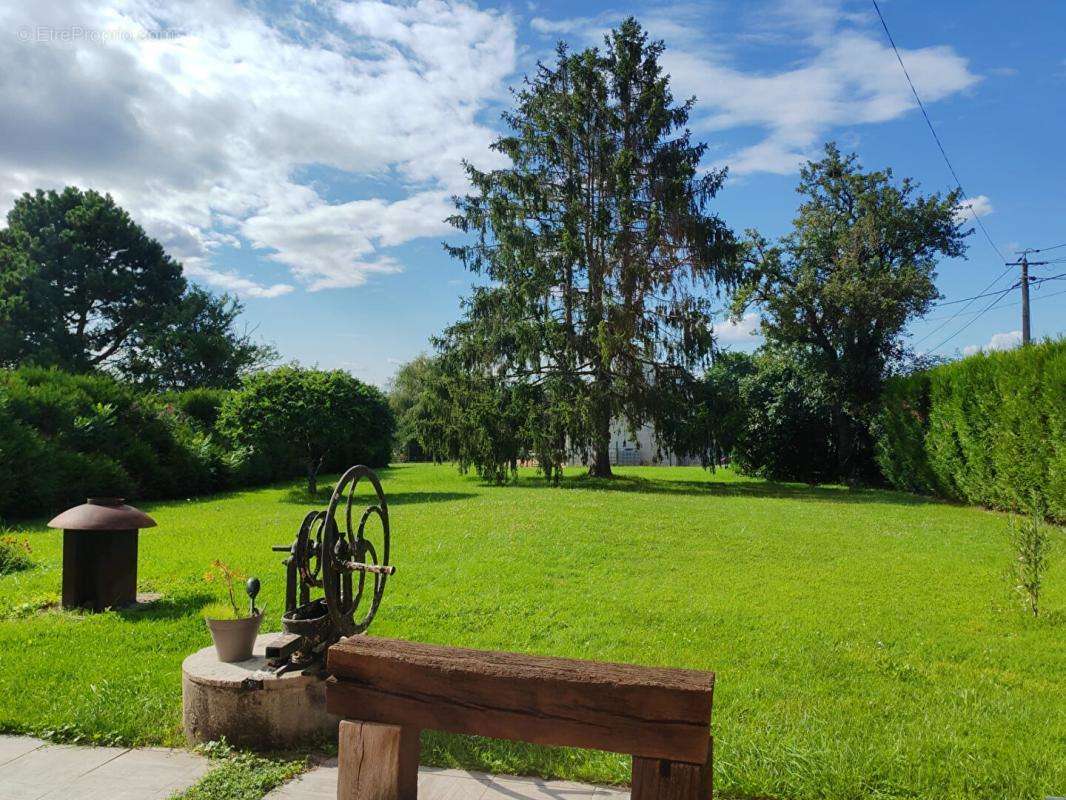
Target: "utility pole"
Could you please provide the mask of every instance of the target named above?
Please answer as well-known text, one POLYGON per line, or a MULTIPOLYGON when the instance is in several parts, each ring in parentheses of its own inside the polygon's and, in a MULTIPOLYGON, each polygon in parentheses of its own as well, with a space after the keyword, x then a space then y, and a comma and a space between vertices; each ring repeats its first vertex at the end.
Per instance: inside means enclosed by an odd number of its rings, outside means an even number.
POLYGON ((1030 283, 1029 274, 1029 267, 1045 265, 1050 262, 1044 261, 1032 262, 1028 261, 1028 254, 1040 251, 1033 249, 1026 249, 1018 253, 1020 260, 1013 262, 1007 262, 1008 266, 1019 266, 1021 271, 1020 281, 1022 318, 1021 322, 1022 346, 1029 345, 1031 341, 1031 321, 1029 287, 1030 283))
POLYGON ((1030 315, 1028 262, 1026 254, 1023 254, 1021 258, 1021 276, 1020 280, 1022 319, 1021 325, 1022 333, 1022 342, 1023 346, 1030 344, 1031 336, 1030 315))

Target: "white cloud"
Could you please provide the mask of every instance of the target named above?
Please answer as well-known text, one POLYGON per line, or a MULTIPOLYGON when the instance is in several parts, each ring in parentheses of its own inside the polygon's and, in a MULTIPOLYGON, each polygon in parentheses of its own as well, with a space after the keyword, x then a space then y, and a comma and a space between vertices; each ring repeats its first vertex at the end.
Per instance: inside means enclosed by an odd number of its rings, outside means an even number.
POLYGON ((714 327, 714 334, 719 344, 752 344, 755 337, 759 335, 760 319, 759 315, 755 311, 746 313, 741 319, 735 321, 729 319, 714 327))
POLYGON ((493 132, 477 116, 502 96, 515 63, 515 29, 508 15, 479 9, 465 0, 419 0, 399 5, 363 0, 300 4, 283 16, 227 0, 168 4, 158 0, 110 0, 102 4, 70 1, 0 7, 0 31, 80 30, 108 34, 72 41, 20 41, 14 34, 0 37, 0 104, 0 212, 22 191, 73 184, 109 191, 201 281, 252 296, 273 297, 293 290, 293 284, 256 281, 226 265, 218 249, 247 242, 290 270, 296 282, 311 288, 360 285, 370 276, 400 269, 387 249, 416 237, 444 234, 449 195, 467 187, 459 161, 465 156, 491 166, 493 132), (319 167, 376 185, 387 177, 391 195, 338 204, 299 176, 319 167), (175 33, 160 37, 145 32, 162 30, 175 33))
POLYGON ((973 220, 975 216, 982 217, 992 213, 994 209, 990 199, 985 195, 978 195, 967 199, 960 202, 956 208, 955 216, 957 221, 961 224, 973 220))
MULTIPOLYGON (((793 173, 837 127, 886 122, 918 109, 893 52, 867 14, 850 14, 833 0, 810 0, 772 5, 751 16, 751 31, 743 36, 758 43, 798 47, 807 54, 798 61, 779 70, 757 71, 737 67, 735 55, 700 33, 707 29, 706 12, 700 24, 692 23, 693 6, 659 7, 643 20, 653 36, 666 39, 668 46, 662 58, 676 97, 697 96, 691 127, 701 133, 754 127, 762 132, 762 139, 719 160, 736 176, 754 172, 793 173), (684 32, 676 37, 670 35, 671 28, 681 28, 684 32)), ((945 45, 900 51, 923 100, 929 105, 975 85, 980 79, 970 71, 967 60, 945 45)), ((535 20, 535 29, 559 34, 568 30, 586 43, 595 43, 602 31, 617 23, 619 15, 556 21, 535 20)))
POLYGON ((963 349, 963 355, 968 356, 973 355, 978 352, 985 351, 1007 350, 1012 349, 1020 345, 1022 340, 1022 335, 1020 330, 1014 330, 1014 331, 995 333, 985 345, 969 345, 963 349))

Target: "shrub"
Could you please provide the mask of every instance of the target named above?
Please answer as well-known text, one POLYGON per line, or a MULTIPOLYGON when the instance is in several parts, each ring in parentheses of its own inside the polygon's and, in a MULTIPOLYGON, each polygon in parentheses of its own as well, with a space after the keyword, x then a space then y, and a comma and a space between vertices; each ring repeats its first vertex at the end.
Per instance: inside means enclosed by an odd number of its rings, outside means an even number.
POLYGON ((1012 519, 1011 530, 1014 555, 1014 571, 1017 582, 1016 588, 1023 597, 1033 616, 1039 616, 1039 603, 1043 577, 1048 565, 1048 557, 1051 544, 1049 528, 1043 521, 1040 514, 1036 513, 1012 519))
POLYGON ((735 443, 734 462, 742 472, 776 480, 790 480, 819 483, 831 480, 836 476, 837 462, 832 423, 833 406, 828 388, 815 370, 807 369, 801 354, 790 349, 777 348, 762 350, 754 360, 754 371, 740 380, 740 399, 744 423, 735 443))
POLYGON ((1007 352, 983 353, 906 378, 890 381, 883 398, 883 407, 875 427, 878 463, 886 479, 898 488, 929 493, 1011 511, 1037 510, 1052 519, 1066 520, 1066 340, 1060 339, 1007 352))
POLYGON ((4 533, 0 538, 0 575, 5 575, 14 572, 29 569, 33 564, 31 557, 32 550, 27 539, 4 533))
POLYGON ((226 398, 231 394, 231 390, 221 389, 198 388, 179 392, 169 392, 163 396, 164 401, 188 417, 205 431, 210 432, 215 430, 221 407, 226 398))
POLYGON ((138 395, 132 388, 105 374, 73 375, 52 369, 24 368, 0 372, 0 516, 15 517, 52 513, 96 494, 144 498, 183 496, 219 488, 225 481, 223 454, 209 433, 202 432, 186 414, 152 397, 138 395))
POLYGON ((241 388, 225 399, 219 417, 219 428, 235 443, 267 456, 281 476, 301 469, 307 477, 309 491, 315 493, 319 469, 340 469, 356 463, 378 466, 388 465, 395 425, 391 411, 383 394, 342 371, 324 371, 286 366, 247 377, 241 388))

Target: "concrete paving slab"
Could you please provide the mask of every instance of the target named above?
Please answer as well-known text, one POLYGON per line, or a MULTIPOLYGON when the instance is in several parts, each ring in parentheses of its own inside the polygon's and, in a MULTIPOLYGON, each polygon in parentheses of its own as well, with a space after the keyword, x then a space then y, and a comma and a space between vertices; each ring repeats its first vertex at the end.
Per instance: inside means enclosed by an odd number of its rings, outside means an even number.
POLYGON ((197 782, 211 767, 206 758, 187 751, 150 748, 129 751, 82 776, 68 786, 58 788, 43 796, 40 800, 60 800, 74 796, 82 800, 163 800, 197 782))
MULTIPOLYGON (((420 800, 628 800, 630 793, 619 789, 565 781, 552 781, 520 776, 496 776, 463 770, 421 767, 419 771, 418 791, 420 800)), ((336 800, 337 770, 334 762, 313 769, 288 784, 273 791, 263 800, 336 800)))
POLYGON ((48 745, 37 740, 28 739, 21 746, 15 742, 2 742, 0 753, 11 754, 22 748, 23 754, 0 764, 0 800, 149 800, 165 800, 174 793, 195 783, 210 768, 207 759, 186 751, 151 748, 139 750, 48 745))
POLYGON ((45 745, 36 748, 0 766, 0 800, 38 800, 57 788, 68 786, 80 777, 125 753, 125 748, 100 748, 59 745, 45 745))
POLYGON ((0 735, 0 766, 9 762, 45 745, 44 741, 33 737, 10 735, 0 735))

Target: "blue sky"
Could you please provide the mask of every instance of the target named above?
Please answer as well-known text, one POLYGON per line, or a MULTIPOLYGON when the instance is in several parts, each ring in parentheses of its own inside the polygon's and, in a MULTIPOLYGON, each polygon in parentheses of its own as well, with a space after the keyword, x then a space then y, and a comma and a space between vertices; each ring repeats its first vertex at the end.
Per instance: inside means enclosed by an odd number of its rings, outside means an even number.
MULTIPOLYGON (((864 164, 915 177, 928 191, 951 189, 952 181, 868 1, 590 3, 522 2, 499 4, 430 0, 399 4, 327 1, 304 5, 218 2, 156 3, 146 0, 33 4, 0 1, 0 212, 22 191, 71 183, 110 192, 180 259, 193 279, 214 290, 236 292, 246 304, 246 322, 290 360, 349 370, 358 377, 383 385, 399 363, 428 348, 428 338, 455 319, 472 278, 442 252, 449 195, 464 189, 460 158, 488 167, 500 162, 488 149, 511 87, 562 38, 577 46, 592 44, 628 13, 636 16, 667 45, 665 64, 679 96, 696 95, 692 132, 708 144, 707 165, 729 165, 732 176, 713 206, 737 232, 753 226, 770 237, 785 233, 795 210, 796 166, 830 138, 858 153, 864 164)), ((965 188, 1000 252, 1066 243, 1066 46, 1066 3, 883 1, 882 10, 965 188)), ((980 316, 991 297, 969 306, 946 305, 913 326, 917 346, 947 355, 1015 343, 1020 319, 1016 291, 980 316)), ((939 284, 947 302, 979 293, 1003 271, 1000 257, 978 230, 970 239, 969 258, 941 264, 939 284)), ((1066 323, 1065 283, 1060 279, 1033 289, 1033 335, 1062 334, 1066 323)), ((724 346, 752 348, 754 318, 719 328, 724 346)), ((1066 273, 1065 262, 1033 269, 1036 276, 1066 273)), ((1011 270, 993 288, 1007 288, 1016 277, 1011 270)), ((1045 256, 1066 259, 1066 246, 1045 256)))

